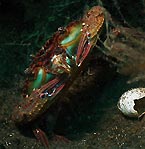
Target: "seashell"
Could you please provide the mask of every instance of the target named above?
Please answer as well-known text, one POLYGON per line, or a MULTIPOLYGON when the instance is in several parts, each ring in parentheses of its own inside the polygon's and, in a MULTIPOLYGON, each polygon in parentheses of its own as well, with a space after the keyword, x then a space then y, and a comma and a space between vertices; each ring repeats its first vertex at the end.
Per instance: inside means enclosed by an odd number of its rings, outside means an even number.
POLYGON ((135 88, 133 89, 126 91, 128 92, 123 93, 118 102, 117 106, 121 112, 125 115, 129 117, 134 117, 141 118, 145 113, 145 88, 135 88))

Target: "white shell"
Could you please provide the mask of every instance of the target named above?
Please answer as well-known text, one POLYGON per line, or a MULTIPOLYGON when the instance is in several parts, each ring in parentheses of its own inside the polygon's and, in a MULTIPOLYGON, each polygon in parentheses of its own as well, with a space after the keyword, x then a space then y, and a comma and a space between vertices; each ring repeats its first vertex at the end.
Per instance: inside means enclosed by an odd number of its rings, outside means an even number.
POLYGON ((145 113, 143 112, 140 116, 138 112, 138 110, 137 112, 134 108, 135 104, 135 102, 133 101, 138 100, 144 97, 145 97, 145 88, 135 88, 130 90, 129 90, 123 94, 122 95, 119 100, 117 105, 120 111, 125 115, 131 117, 139 117, 143 115, 145 113))

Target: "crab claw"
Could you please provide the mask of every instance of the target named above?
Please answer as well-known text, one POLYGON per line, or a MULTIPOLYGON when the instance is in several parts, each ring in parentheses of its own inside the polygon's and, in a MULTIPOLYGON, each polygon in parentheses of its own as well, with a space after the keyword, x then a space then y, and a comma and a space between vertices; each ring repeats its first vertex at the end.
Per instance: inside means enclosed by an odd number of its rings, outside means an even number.
POLYGON ((77 55, 76 58, 76 65, 79 67, 82 63, 88 54, 91 48, 91 45, 88 37, 90 36, 84 35, 83 36, 79 44, 78 49, 77 55))
POLYGON ((40 89, 36 89, 32 91, 31 95, 26 97, 22 103, 16 108, 12 116, 12 118, 15 122, 16 123, 20 124, 21 123, 27 123, 35 119, 40 115, 47 110, 47 109, 56 99, 55 97, 64 89, 67 78, 66 76, 66 79, 61 78, 63 79, 61 80, 60 78, 56 78, 50 81, 44 85, 42 85, 40 89))
POLYGON ((104 20, 104 11, 102 7, 98 6, 94 6, 87 14, 83 19, 82 28, 81 30, 82 32, 81 38, 79 43, 77 53, 76 60, 76 64, 78 67, 81 66, 82 62, 84 61, 86 57, 89 53, 91 49, 95 46, 96 43, 101 30, 103 26, 104 20))

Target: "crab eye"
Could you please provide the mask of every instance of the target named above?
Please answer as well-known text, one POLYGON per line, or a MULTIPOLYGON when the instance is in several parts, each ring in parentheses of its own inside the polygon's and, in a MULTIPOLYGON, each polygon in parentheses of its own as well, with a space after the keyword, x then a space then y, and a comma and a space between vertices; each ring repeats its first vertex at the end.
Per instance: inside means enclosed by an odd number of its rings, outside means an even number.
POLYGON ((59 27, 58 30, 61 34, 64 34, 66 30, 64 27, 59 27))

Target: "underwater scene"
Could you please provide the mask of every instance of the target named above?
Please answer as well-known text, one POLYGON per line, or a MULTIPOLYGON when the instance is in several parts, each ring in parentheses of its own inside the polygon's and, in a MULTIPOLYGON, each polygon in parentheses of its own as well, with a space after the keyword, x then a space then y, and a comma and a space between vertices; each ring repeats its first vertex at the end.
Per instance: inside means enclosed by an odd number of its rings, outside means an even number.
POLYGON ((136 149, 145 148, 145 64, 145 0, 134 1, 108 0, 73 0, 50 0, 0 0, 0 100, 0 149, 136 149))

